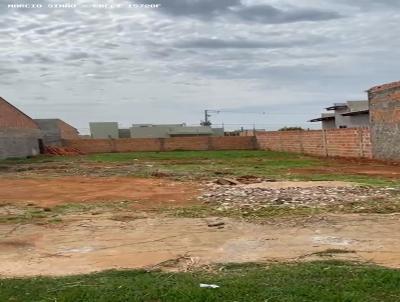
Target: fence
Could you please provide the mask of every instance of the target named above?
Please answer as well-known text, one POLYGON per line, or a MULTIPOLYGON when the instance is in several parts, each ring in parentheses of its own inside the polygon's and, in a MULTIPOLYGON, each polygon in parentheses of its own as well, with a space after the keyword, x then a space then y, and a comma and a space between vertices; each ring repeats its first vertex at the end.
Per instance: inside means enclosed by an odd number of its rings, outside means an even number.
POLYGON ((150 151, 202 150, 252 150, 257 149, 257 142, 255 136, 250 136, 246 137, 188 137, 170 138, 116 139, 85 139, 63 140, 63 145, 66 147, 76 148, 85 153, 98 153, 121 152, 150 151))
POLYGON ((372 151, 369 128, 351 128, 347 129, 316 130, 304 131, 279 131, 257 132, 256 136, 258 143, 260 149, 267 150, 293 152, 321 156, 330 156, 364 158, 372 158, 372 151))
POLYGON ((303 131, 279 131, 257 132, 255 136, 209 137, 190 137, 168 138, 118 139, 76 139, 63 141, 63 146, 76 148, 86 153, 132 152, 139 151, 162 151, 191 150, 255 150, 255 149, 301 153, 319 156, 331 156, 361 158, 372 158, 372 151, 369 128, 352 128, 348 129, 317 130, 303 131))

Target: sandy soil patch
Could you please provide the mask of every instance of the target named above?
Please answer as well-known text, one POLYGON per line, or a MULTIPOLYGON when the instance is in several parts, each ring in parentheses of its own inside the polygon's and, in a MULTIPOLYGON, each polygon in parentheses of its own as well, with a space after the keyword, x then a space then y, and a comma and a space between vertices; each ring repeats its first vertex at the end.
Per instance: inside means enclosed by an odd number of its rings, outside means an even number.
POLYGON ((174 269, 184 270, 191 267, 214 263, 261 261, 291 261, 321 258, 317 253, 329 250, 339 250, 348 252, 329 255, 329 259, 335 258, 351 260, 366 261, 386 266, 400 268, 400 215, 333 215, 322 217, 315 217, 304 221, 285 221, 268 225, 258 225, 225 218, 217 221, 225 223, 215 228, 208 225, 216 219, 158 218, 150 218, 127 221, 116 221, 103 216, 79 216, 57 226, 23 225, 0 225, 0 276, 63 275, 85 273, 107 269, 128 268, 146 268, 163 267, 167 264, 174 269))
POLYGON ((99 178, 89 177, 77 177, 61 177, 45 179, 44 178, 20 179, 4 178, 0 179, 0 202, 31 202, 41 206, 53 206, 65 203, 108 202, 125 200, 136 201, 148 201, 148 205, 167 204, 180 204, 187 203, 194 199, 197 195, 198 189, 193 183, 179 182, 163 179, 138 178, 122 177, 99 178))

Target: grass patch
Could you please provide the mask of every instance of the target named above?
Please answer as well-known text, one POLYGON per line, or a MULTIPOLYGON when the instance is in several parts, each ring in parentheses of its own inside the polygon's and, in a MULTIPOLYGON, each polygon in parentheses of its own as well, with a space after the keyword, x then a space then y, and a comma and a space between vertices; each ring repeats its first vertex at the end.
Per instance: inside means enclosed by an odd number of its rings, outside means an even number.
POLYGON ((218 273, 212 273, 201 271, 190 273, 173 273, 134 271, 109 271, 95 274, 57 278, 40 277, 36 278, 4 279, 0 281, 0 301, 47 301, 70 302, 82 301, 115 302, 124 301, 136 302, 174 301, 209 302, 240 301, 244 302, 255 301, 284 301, 288 302, 311 301, 348 301, 361 302, 400 301, 400 271, 374 266, 358 265, 345 262, 331 261, 294 264, 278 264, 267 267, 255 264, 237 265, 226 265, 218 268, 218 273), (199 283, 216 284, 221 288, 214 289, 200 288, 199 283))
POLYGON ((210 204, 205 204, 186 207, 178 207, 156 209, 157 211, 171 217, 190 218, 224 217, 244 219, 253 222, 261 223, 266 220, 284 218, 297 218, 306 217, 331 213, 340 214, 385 214, 400 213, 400 200, 396 199, 388 200, 375 200, 351 202, 340 204, 334 204, 330 205, 309 207, 310 206, 292 206, 286 205, 272 206, 272 205, 254 209, 245 207, 241 208, 227 209, 220 208, 218 205, 210 204))
MULTIPOLYGON (((158 171, 178 177, 182 177, 206 179, 213 177, 224 175, 236 176, 251 175, 263 177, 274 178, 280 180, 334 180, 354 182, 365 185, 382 186, 398 186, 400 181, 377 176, 350 174, 304 174, 292 172, 292 169, 317 167, 327 165, 323 159, 294 153, 253 150, 245 150, 243 151, 188 151, 154 152, 114 153, 86 155, 85 160, 108 163, 141 163, 151 164, 151 168, 144 166, 142 170, 158 171)), ((332 161, 328 163, 332 166, 332 161)))
POLYGON ((237 176, 250 175, 281 180, 333 180, 348 181, 366 185, 383 186, 400 186, 399 180, 376 176, 355 174, 333 173, 311 173, 296 172, 296 169, 324 167, 331 168, 336 166, 340 168, 343 164, 332 160, 328 161, 323 159, 294 153, 254 150, 245 150, 241 151, 188 151, 154 152, 113 153, 95 154, 71 157, 55 156, 42 156, 26 159, 4 160, 0 162, 0 170, 5 172, 15 164, 26 164, 22 168, 33 174, 41 166, 36 164, 61 162, 64 166, 60 169, 53 168, 59 175, 63 175, 61 170, 71 168, 74 173, 90 174, 97 171, 79 164, 98 162, 106 164, 108 168, 101 172, 105 175, 151 177, 156 174, 163 173, 172 179, 198 179, 203 180, 223 176, 237 176))
POLYGON ((24 223, 37 223, 41 221, 47 220, 47 217, 48 219, 50 215, 49 213, 42 210, 36 209, 32 210, 27 210, 22 212, 22 213, 7 215, 0 215, 0 224, 4 224, 17 223, 15 224, 24 223))
POLYGON ((175 160, 208 160, 212 159, 217 160, 245 159, 254 158, 258 159, 267 157, 271 159, 300 158, 302 155, 283 152, 263 151, 253 150, 245 150, 241 151, 181 151, 159 152, 142 152, 120 153, 113 153, 93 154, 85 156, 90 160, 100 162, 128 162, 136 160, 168 160, 166 161, 175 160))
POLYGON ((224 217, 235 218, 242 218, 254 222, 260 222, 263 220, 277 218, 300 217, 316 215, 327 212, 322 208, 298 207, 294 208, 279 206, 268 206, 257 210, 244 208, 242 209, 219 209, 218 207, 210 205, 195 205, 197 206, 174 208, 157 209, 157 211, 171 217, 188 218, 224 217))
POLYGON ((332 206, 331 211, 346 213, 356 213, 365 214, 369 213, 374 214, 383 214, 400 213, 400 200, 396 199, 392 199, 388 200, 385 199, 381 200, 373 200, 362 202, 350 202, 336 207, 332 206))

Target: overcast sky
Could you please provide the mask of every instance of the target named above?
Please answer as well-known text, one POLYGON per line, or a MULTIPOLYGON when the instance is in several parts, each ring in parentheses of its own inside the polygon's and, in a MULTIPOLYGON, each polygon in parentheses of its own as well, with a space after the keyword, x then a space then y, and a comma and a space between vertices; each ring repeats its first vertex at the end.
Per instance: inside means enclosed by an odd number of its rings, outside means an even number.
POLYGON ((366 98, 365 90, 374 85, 400 79, 400 1, 396 0, 145 0, 136 3, 160 4, 159 8, 136 8, 121 0, 99 2, 124 6, 105 9, 89 7, 97 2, 80 1, 77 8, 48 8, 48 4, 67 3, 66 1, 0 0, 0 95, 34 118, 61 118, 86 133, 89 121, 119 121, 122 127, 135 123, 198 123, 203 116, 203 109, 224 109, 241 113, 222 113, 211 118, 214 123, 237 124, 257 124, 257 128, 275 128, 287 125, 314 126, 306 121, 319 115, 323 108, 332 103, 366 98), (41 3, 43 8, 8 9, 10 3, 41 3))

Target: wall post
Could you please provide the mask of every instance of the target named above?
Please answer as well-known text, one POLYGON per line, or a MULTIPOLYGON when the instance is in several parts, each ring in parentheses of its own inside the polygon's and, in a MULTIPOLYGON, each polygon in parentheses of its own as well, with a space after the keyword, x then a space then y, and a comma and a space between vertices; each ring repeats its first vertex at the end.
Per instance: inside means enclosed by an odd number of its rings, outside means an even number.
POLYGON ((326 129, 322 129, 322 133, 323 145, 323 149, 325 150, 323 150, 326 157, 330 156, 329 155, 328 149, 327 138, 326 131, 327 131, 326 129))

